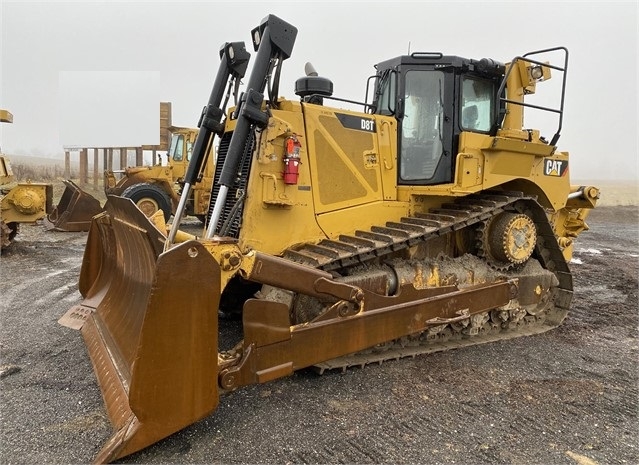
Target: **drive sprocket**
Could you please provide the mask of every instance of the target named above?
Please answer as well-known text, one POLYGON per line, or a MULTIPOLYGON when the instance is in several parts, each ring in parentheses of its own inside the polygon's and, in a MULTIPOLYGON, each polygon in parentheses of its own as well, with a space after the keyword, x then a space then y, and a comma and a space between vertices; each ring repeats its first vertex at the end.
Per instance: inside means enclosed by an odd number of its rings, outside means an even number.
POLYGON ((498 270, 504 271, 526 262, 531 256, 535 249, 536 243, 537 231, 533 221, 527 214, 511 212, 502 212, 502 213, 484 222, 479 229, 479 255, 483 257, 489 265, 498 270))

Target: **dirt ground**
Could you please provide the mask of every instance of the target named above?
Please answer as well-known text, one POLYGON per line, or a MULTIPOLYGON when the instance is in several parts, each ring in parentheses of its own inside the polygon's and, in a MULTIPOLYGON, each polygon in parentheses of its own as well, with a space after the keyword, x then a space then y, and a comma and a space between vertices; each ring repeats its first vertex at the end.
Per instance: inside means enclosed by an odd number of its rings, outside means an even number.
MULTIPOLYGON (((571 266, 574 276, 575 294, 572 310, 563 326, 543 334, 349 370, 345 373, 330 372, 321 375, 306 369, 282 380, 241 389, 221 399, 220 407, 213 415, 122 461, 130 463, 346 463, 501 464, 639 464, 638 342, 639 210, 634 206, 599 207, 589 218, 591 229, 579 237, 571 266)), ((59 317, 80 300, 77 285, 86 233, 49 233, 39 226, 23 226, 17 240, 1 259, 0 462, 6 464, 89 463, 112 432, 80 333, 56 324, 59 317)))

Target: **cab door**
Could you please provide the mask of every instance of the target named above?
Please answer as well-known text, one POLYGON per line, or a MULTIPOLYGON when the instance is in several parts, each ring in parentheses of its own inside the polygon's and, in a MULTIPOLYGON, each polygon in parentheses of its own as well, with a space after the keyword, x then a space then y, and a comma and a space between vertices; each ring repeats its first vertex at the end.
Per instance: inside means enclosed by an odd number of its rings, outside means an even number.
POLYGON ((399 119, 400 126, 398 136, 399 156, 398 184, 403 185, 429 185, 449 183, 453 180, 452 144, 453 122, 452 108, 453 104, 453 74, 441 70, 440 69, 408 69, 404 74, 404 92, 399 119))

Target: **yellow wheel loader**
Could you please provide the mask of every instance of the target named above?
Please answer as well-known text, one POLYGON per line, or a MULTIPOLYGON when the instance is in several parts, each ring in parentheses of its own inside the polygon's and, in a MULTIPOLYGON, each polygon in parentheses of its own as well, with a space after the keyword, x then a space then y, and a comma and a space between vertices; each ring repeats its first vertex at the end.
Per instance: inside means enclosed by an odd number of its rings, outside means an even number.
MULTIPOLYGON (((49 183, 31 182, 31 181, 16 183, 9 159, 0 153, 0 250, 9 247, 18 232, 20 223, 34 223, 52 211, 53 186, 49 183)), ((0 122, 13 123, 13 116, 8 110, 0 110, 0 122)))
POLYGON ((363 103, 334 97, 332 82, 307 66, 307 75, 296 80, 294 101, 279 97, 278 85, 283 62, 291 55, 298 29, 270 14, 251 33, 256 56, 244 91, 227 111, 229 91, 244 75, 250 55, 241 42, 223 44, 221 62, 208 103, 204 108, 179 204, 170 228, 159 214, 152 223, 128 198, 110 196, 105 211, 92 220, 78 287, 85 300, 62 316, 60 322, 82 331, 115 432, 96 457, 96 462, 108 462, 131 454, 214 412, 222 396, 249 384, 269 382, 309 366, 320 372, 538 333, 557 327, 568 314, 573 291, 569 263, 574 239, 587 227, 585 220, 600 194, 595 186, 572 186, 569 180, 569 154, 557 148, 563 116, 568 51, 561 47, 524 54, 505 64, 489 59, 475 60, 435 53, 413 53, 377 63, 363 103), (189 194, 216 136, 219 145, 207 225, 199 238, 178 229, 189 194), (548 107, 528 101, 552 73, 562 77, 557 105, 548 107), (524 127, 524 111, 550 115, 554 133, 548 141, 538 130, 524 127), (241 316, 242 336, 231 342, 218 323, 220 313, 241 316))
MULTIPOLYGON (((177 207, 184 178, 192 153, 198 130, 190 128, 178 127, 171 127, 171 143, 167 155, 169 163, 165 166, 158 165, 154 166, 127 168, 120 179, 116 180, 116 173, 112 171, 105 172, 105 195, 116 195, 129 198, 149 217, 161 209, 167 222, 177 207)), ((215 167, 214 160, 211 156, 204 165, 201 175, 191 190, 191 196, 186 205, 186 214, 197 217, 204 223, 208 209, 213 175, 215 167)), ((213 150, 207 153, 214 154, 213 150)))

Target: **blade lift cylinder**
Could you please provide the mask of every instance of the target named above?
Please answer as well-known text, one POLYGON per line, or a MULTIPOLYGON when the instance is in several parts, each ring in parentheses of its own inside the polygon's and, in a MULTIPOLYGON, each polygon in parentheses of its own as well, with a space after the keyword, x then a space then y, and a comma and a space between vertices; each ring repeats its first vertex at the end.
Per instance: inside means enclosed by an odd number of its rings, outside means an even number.
POLYGON ((165 251, 169 248, 175 239, 192 187, 196 182, 207 155, 212 148, 214 136, 222 134, 224 126, 220 122, 225 112, 225 108, 220 108, 227 84, 231 85, 232 81, 241 79, 245 74, 251 54, 246 50, 244 42, 224 43, 220 50, 221 61, 207 105, 203 109, 198 125, 200 129, 194 145, 193 154, 185 175, 183 188, 173 222, 165 246, 165 251))

